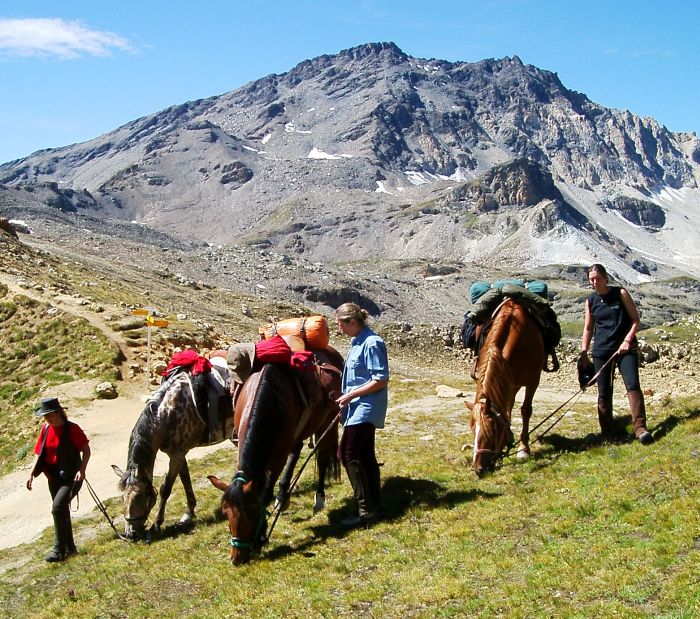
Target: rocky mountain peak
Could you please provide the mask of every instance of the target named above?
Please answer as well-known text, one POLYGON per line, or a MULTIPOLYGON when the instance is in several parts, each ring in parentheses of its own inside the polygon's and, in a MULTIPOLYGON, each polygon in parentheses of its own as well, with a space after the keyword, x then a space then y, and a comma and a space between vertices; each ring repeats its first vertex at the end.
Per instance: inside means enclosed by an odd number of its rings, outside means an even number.
POLYGON ((525 64, 518 56, 469 62, 412 58, 391 42, 370 43, 301 62, 285 73, 267 76, 220 96, 176 105, 134 121, 85 143, 39 153, 0 167, 0 184, 41 191, 55 209, 90 209, 105 216, 138 221, 183 239, 223 244, 252 243, 305 254, 309 259, 340 260, 372 255, 388 259, 421 258, 448 260, 490 259, 506 236, 519 246, 519 264, 584 263, 596 257, 627 278, 683 272, 700 273, 697 237, 700 197, 700 145, 695 134, 674 134, 655 120, 604 107, 565 87, 555 73, 525 64), (545 204, 551 204, 544 226, 532 223, 545 204))

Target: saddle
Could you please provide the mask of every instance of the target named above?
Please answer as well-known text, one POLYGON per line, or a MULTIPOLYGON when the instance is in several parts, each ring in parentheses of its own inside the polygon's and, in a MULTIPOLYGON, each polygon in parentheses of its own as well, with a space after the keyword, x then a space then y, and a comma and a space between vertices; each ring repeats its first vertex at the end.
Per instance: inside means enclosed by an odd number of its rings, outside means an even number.
POLYGON ((471 378, 475 380, 479 354, 485 340, 491 328, 495 317, 504 301, 510 298, 524 308, 533 319, 540 329, 543 339, 545 357, 544 372, 557 372, 560 366, 555 349, 561 338, 561 329, 556 315, 549 304, 535 303, 530 302, 530 296, 536 295, 518 296, 510 294, 509 286, 504 286, 503 292, 499 295, 493 295, 491 301, 492 312, 484 322, 476 325, 472 337, 474 344, 474 360, 470 372, 471 378), (552 366, 548 366, 548 360, 551 356, 552 366), (496 299, 500 299, 499 303, 493 304, 496 299))

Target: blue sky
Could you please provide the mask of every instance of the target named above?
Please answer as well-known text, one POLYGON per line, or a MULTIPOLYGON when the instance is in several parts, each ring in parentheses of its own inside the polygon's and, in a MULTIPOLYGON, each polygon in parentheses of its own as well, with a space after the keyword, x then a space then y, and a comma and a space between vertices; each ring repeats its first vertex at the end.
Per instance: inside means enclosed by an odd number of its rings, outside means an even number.
POLYGON ((269 74, 285 72, 303 60, 369 42, 393 41, 409 56, 467 62, 517 55, 525 62, 557 73, 566 87, 584 93, 596 103, 654 118, 673 131, 700 131, 700 3, 695 0, 485 0, 359 0, 279 1, 201 0, 197 3, 178 0, 69 0, 4 0, 0 5, 0 163, 28 155, 38 149, 61 146, 90 139, 134 119, 178 103, 221 94, 269 74))

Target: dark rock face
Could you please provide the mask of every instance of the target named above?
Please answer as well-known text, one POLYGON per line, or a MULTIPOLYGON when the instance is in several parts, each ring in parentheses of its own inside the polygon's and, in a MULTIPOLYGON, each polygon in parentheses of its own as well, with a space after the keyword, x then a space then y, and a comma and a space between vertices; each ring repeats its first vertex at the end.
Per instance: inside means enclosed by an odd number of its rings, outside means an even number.
POLYGON ((337 288, 325 289, 301 285, 293 287, 295 292, 301 292, 304 298, 309 301, 323 304, 332 308, 336 308, 345 303, 350 302, 357 304, 368 312, 371 316, 379 316, 381 313, 381 309, 372 299, 352 288, 337 288))
POLYGON ((606 208, 617 211, 627 220, 636 225, 646 227, 652 230, 659 230, 666 224, 666 217, 662 208, 651 202, 623 196, 619 196, 604 205, 606 208))
POLYGON ((242 163, 239 160, 225 165, 221 169, 220 183, 225 184, 229 184, 233 188, 241 186, 253 178, 253 172, 242 163))
POLYGON ((18 235, 16 231, 14 226, 10 223, 8 219, 0 217, 0 233, 5 234, 15 239, 18 239, 18 235))
POLYGON ((465 200, 474 205, 477 211, 484 212, 494 211, 506 207, 525 207, 532 206, 544 200, 563 200, 561 194, 554 184, 550 174, 546 172, 535 162, 525 159, 519 159, 504 165, 496 166, 490 170, 479 180, 464 185, 453 192, 457 200, 465 200))

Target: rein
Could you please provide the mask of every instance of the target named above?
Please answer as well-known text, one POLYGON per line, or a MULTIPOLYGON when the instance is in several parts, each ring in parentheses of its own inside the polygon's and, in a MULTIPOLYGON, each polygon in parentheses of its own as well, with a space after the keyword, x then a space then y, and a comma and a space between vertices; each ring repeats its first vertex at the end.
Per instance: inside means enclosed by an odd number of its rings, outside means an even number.
MULTIPOLYGON (((253 547, 265 526, 266 526, 267 516, 270 515, 264 507, 261 501, 258 499, 258 504, 260 508, 260 515, 258 525, 254 534, 251 540, 244 540, 236 536, 231 536, 229 543, 231 547, 239 549, 245 549, 253 547)), ((233 478, 232 483, 239 482, 242 484, 246 484, 250 481, 247 477, 244 472, 240 471, 233 478)), ((266 535, 261 541, 261 545, 264 545, 269 539, 266 535)))
MULTIPOLYGON (((604 369, 618 356, 618 352, 615 352, 601 367, 590 380, 567 400, 553 411, 536 425, 532 430, 533 432, 541 426, 555 414, 570 402, 574 398, 579 398, 587 388, 594 384, 597 379, 604 369)), ((533 441, 533 443, 541 440, 569 411, 571 407, 569 407, 547 428, 533 441)))
POLYGON ((109 524, 114 531, 118 538, 124 541, 129 541, 127 537, 121 534, 110 517, 103 502, 100 500, 87 478, 84 478, 85 483, 92 498, 98 508, 106 518, 109 524))
MULTIPOLYGON (((321 442, 337 422, 341 414, 340 410, 322 434, 320 438, 316 440, 315 445, 291 482, 287 496, 291 495, 297 484, 306 466, 317 450, 321 442)), ((272 534, 272 532, 281 513, 284 501, 281 501, 278 507, 275 511, 275 516, 266 535, 268 541, 272 534)))
MULTIPOLYGON (((575 398, 577 401, 587 388, 594 384, 597 379, 604 369, 619 355, 616 351, 603 365, 588 382, 575 393, 532 428, 529 432, 533 432, 539 428, 575 398)), ((549 426, 538 436, 532 442, 533 444, 539 441, 561 421, 571 408, 569 407, 549 426)), ((513 444, 506 453, 501 458, 511 457, 512 453, 513 444)))

